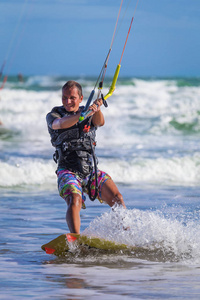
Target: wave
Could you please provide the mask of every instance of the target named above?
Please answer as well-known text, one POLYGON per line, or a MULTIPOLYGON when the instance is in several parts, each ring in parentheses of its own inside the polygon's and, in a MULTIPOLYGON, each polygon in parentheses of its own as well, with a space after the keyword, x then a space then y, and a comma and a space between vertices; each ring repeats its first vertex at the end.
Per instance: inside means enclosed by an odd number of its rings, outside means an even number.
POLYGON ((55 168, 52 161, 44 161, 40 159, 22 158, 12 158, 7 162, 0 162, 0 187, 11 187, 28 186, 26 187, 40 186, 46 189, 47 187, 52 185, 55 190, 56 186, 56 181, 55 168))
MULTIPOLYGON (((72 78, 68 76, 41 76, 37 75, 33 76, 25 76, 13 75, 8 77, 6 84, 6 88, 13 89, 20 89, 38 91, 44 91, 48 90, 55 91, 59 90, 64 84, 68 80, 72 79, 78 81, 85 87, 89 85, 91 88, 95 85, 97 78, 95 77, 75 76, 72 78)), ((136 84, 138 80, 144 82, 148 83, 159 82, 164 82, 168 85, 174 84, 176 86, 181 88, 184 87, 200 87, 200 77, 168 77, 164 78, 154 77, 132 78, 134 77, 119 77, 117 84, 117 87, 122 85, 123 86, 132 86, 136 84)), ((104 83, 104 85, 107 89, 111 83, 113 77, 106 77, 104 83)))
POLYGON ((200 180, 200 167, 199 163, 200 159, 200 155, 198 153, 191 156, 178 157, 166 158, 161 157, 155 158, 135 158, 127 160, 112 159, 108 159, 101 161, 100 166, 101 169, 107 172, 112 176, 113 180, 119 183, 124 184, 128 184, 133 185, 138 183, 145 184, 151 184, 167 186, 199 186, 200 180))
MULTIPOLYGON (((129 161, 110 158, 100 158, 99 168, 110 174, 114 181, 118 184, 133 185, 142 184, 170 186, 199 186, 200 178, 200 164, 199 166, 200 157, 199 153, 192 156, 165 158, 161 157, 152 159, 142 158, 137 158, 129 159, 129 161)), ((47 186, 53 186, 56 190, 56 174, 55 176, 56 165, 53 160, 37 158, 23 157, 11 157, 6 161, 0 161, 0 186, 5 187, 28 186, 33 186, 37 185, 44 188, 47 186)))
MULTIPOLYGON (((104 126, 97 131, 97 155, 99 159, 99 168, 108 172, 116 182, 132 184, 143 182, 151 184, 178 185, 199 185, 199 154, 200 114, 199 105, 200 87, 197 77, 194 81, 184 78, 185 84, 180 85, 177 78, 169 79, 149 79, 125 78, 118 81, 117 88, 113 95, 108 101, 108 108, 102 107, 106 122, 104 126)), ((61 86, 66 81, 66 77, 47 77, 34 76, 25 78, 23 82, 18 83, 13 79, 8 79, 8 85, 0 92, 0 120, 2 124, 0 128, 1 152, 0 159, 0 186, 35 185, 48 184, 52 182, 55 167, 52 158, 53 149, 51 145, 45 118, 47 113, 55 106, 61 105, 61 86)), ((94 78, 80 78, 86 100, 95 82, 94 78)), ((105 84, 105 91, 109 85, 109 79, 105 84)))
MULTIPOLYGON (((173 135, 199 135, 200 131, 200 118, 199 103, 200 87, 193 90, 187 88, 183 91, 172 91, 175 87, 169 89, 162 83, 146 83, 140 81, 135 87, 131 86, 126 87, 120 86, 111 100, 107 109, 103 107, 102 109, 106 119, 106 131, 113 136, 112 133, 123 136, 133 134, 141 135, 145 134, 156 135, 164 135, 168 134, 173 135)), ((33 134, 38 135, 38 131, 45 139, 47 135, 45 116, 54 106, 61 105, 61 91, 46 91, 38 92, 22 90, 16 92, 15 90, 3 90, 1 94, 0 109, 0 120, 6 130, 18 130, 28 138, 33 134)), ((90 90, 87 86, 85 93, 89 95, 90 90)))

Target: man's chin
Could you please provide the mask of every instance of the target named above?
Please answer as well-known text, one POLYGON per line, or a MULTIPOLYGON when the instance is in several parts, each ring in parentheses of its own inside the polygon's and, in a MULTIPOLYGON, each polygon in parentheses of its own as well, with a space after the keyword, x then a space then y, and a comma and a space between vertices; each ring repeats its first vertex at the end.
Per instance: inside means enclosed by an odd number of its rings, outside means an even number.
POLYGON ((74 112, 74 107, 65 107, 66 111, 70 112, 74 112))

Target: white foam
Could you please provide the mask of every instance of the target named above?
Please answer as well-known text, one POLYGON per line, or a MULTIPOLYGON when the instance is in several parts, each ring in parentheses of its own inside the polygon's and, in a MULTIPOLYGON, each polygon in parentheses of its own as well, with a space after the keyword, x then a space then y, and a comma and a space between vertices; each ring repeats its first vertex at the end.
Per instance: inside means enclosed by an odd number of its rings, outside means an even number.
POLYGON ((185 221, 185 215, 188 212, 179 213, 178 217, 174 217, 173 211, 168 208, 166 216, 164 215, 165 209, 161 211, 144 211, 136 209, 128 210, 118 207, 115 208, 115 209, 105 213, 99 217, 93 220, 83 234, 91 236, 97 236, 104 239, 111 240, 117 243, 122 243, 131 246, 145 247, 150 250, 161 249, 165 253, 170 253, 175 258, 183 260, 183 261, 192 260, 199 263, 200 261, 199 249, 200 245, 200 238, 199 234, 200 227, 199 223, 192 220, 185 221), (128 228, 128 231, 123 229, 128 228))
POLYGON ((11 159, 7 162, 0 162, 0 186, 6 187, 10 187, 26 185, 28 186, 41 185, 39 186, 46 185, 51 185, 56 189, 56 185, 55 164, 51 161, 45 161, 40 159, 20 158, 14 158, 16 159, 11 159))
MULTIPOLYGON (((199 154, 196 154, 191 157, 189 156, 182 157, 164 158, 161 157, 152 159, 142 158, 137 158, 129 159, 129 161, 116 159, 105 159, 101 158, 99 165, 99 168, 109 173, 116 183, 135 185, 139 183, 148 184, 172 186, 198 186, 200 181, 200 167, 199 162, 200 158, 199 154)), ((56 165, 52 159, 25 158, 19 157, 11 158, 6 161, 0 161, 0 185, 5 187, 7 186, 30 185, 39 185, 41 186, 45 184, 56 186, 56 177, 55 175, 56 165)))
POLYGON ((200 166, 199 164, 200 156, 198 153, 191 156, 179 157, 165 158, 161 157, 155 158, 135 158, 127 160, 111 159, 101 160, 99 165, 100 169, 104 170, 109 173, 112 177, 114 181, 129 184, 144 183, 167 185, 175 186, 176 185, 188 186, 199 185, 200 179, 200 166))

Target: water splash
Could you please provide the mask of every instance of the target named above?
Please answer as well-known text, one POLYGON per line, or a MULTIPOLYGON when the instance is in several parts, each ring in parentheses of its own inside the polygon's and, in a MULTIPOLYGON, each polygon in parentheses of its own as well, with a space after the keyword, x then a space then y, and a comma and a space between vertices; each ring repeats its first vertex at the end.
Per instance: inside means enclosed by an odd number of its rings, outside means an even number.
POLYGON ((148 210, 144 211, 136 209, 131 210, 127 210, 117 207, 95 219, 83 233, 92 236, 98 236, 98 237, 129 245, 130 247, 137 246, 139 250, 136 256, 140 258, 157 260, 160 261, 193 261, 200 262, 200 256, 199 252, 200 244, 200 235, 199 237, 200 226, 199 222, 200 216, 200 211, 196 210, 191 214, 184 210, 180 213, 180 207, 175 214, 174 211, 174 207, 168 208, 167 206, 161 210, 148 210))

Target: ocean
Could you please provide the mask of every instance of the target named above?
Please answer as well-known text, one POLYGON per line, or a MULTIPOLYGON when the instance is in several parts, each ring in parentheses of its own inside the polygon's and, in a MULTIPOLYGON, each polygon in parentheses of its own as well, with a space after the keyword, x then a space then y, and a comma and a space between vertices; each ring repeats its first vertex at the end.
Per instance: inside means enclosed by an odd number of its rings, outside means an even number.
MULTIPOLYGON (((86 210, 81 210, 81 232, 90 236, 94 235, 131 246, 138 246, 138 251, 108 253, 87 249, 84 253, 76 249, 62 257, 51 256, 41 250, 41 246, 59 235, 69 231, 65 222, 66 202, 57 194, 56 165, 52 158, 54 150, 51 145, 45 118, 47 113, 55 106, 61 105, 61 86, 71 78, 47 76, 25 76, 23 82, 19 82, 17 76, 11 76, 0 93, 0 199, 1 206, 0 213, 0 299, 155 299, 199 299, 200 295, 200 146, 200 78, 119 78, 115 92, 108 100, 108 108, 102 107, 106 122, 104 126, 98 129, 96 153, 98 157, 99 168, 109 173, 123 195, 127 209, 116 208, 114 211, 106 205, 95 201, 86 200, 86 210), (127 226, 130 230, 123 230, 122 221, 127 226)), ((84 105, 94 85, 96 78, 72 77, 83 85, 84 105)), ((106 80, 103 91, 104 95, 108 90, 110 80, 106 80)))

